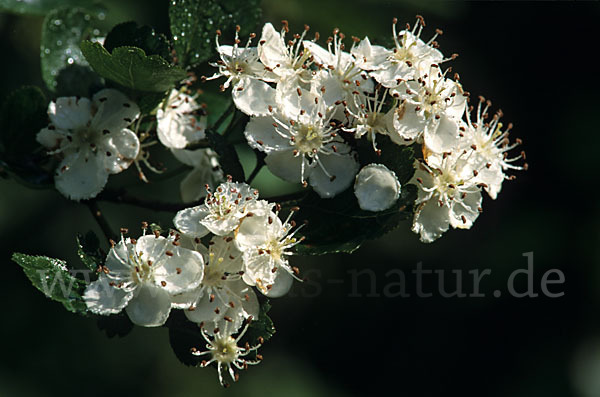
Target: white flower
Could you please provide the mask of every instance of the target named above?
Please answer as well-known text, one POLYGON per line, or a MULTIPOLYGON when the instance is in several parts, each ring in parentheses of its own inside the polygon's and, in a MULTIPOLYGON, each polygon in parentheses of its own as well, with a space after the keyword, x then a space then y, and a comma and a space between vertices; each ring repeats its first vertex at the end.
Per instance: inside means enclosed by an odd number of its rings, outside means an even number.
MULTIPOLYGON (((318 65, 321 70, 313 77, 312 84, 313 89, 322 92, 321 98, 327 106, 331 106, 338 105, 342 111, 341 102, 347 100, 351 102, 354 95, 362 95, 373 92, 374 84, 360 68, 356 67, 354 58, 351 54, 344 51, 344 46, 343 41, 344 35, 340 33, 338 29, 334 29, 334 36, 327 40, 328 46, 326 50, 312 41, 304 41, 304 47, 314 58, 314 63, 318 65)), ((342 120, 343 116, 343 112, 339 112, 336 117, 342 120)))
POLYGON ((241 280, 243 264, 241 252, 237 249, 232 237, 214 236, 209 245, 208 250, 200 244, 195 244, 195 249, 203 253, 205 258, 204 275, 202 282, 199 287, 192 291, 175 297, 179 308, 185 309, 185 315, 191 321, 201 324, 212 334, 215 329, 223 329, 228 322, 235 329, 239 328, 245 319, 259 316, 259 304, 254 291, 241 280))
MULTIPOLYGON (((436 32, 432 39, 426 43, 420 39, 420 35, 425 24, 421 17, 418 19, 412 31, 408 29, 396 34, 396 25, 397 21, 394 17, 392 28, 395 47, 392 51, 373 45, 371 50, 374 58, 381 58, 384 53, 386 58, 382 63, 377 63, 375 68, 370 74, 374 79, 385 87, 389 88, 393 88, 397 86, 403 81, 411 80, 415 78, 422 72, 427 71, 432 64, 438 64, 444 61, 442 53, 435 48, 435 39, 441 31, 436 32)), ((375 64, 367 58, 366 65, 375 64)))
POLYGON ((251 347, 247 344, 243 347, 237 346, 249 327, 250 319, 249 320, 237 337, 232 336, 237 332, 237 328, 231 326, 227 326, 223 329, 218 330, 212 337, 204 328, 201 328, 201 334, 207 343, 205 351, 200 351, 196 348, 192 348, 192 354, 198 356, 209 355, 210 359, 201 361, 201 366, 205 367, 214 362, 217 366, 219 380, 222 386, 227 387, 223 377, 223 371, 228 373, 233 381, 238 381, 239 375, 234 372, 234 367, 240 370, 246 369, 248 365, 254 365, 260 363, 262 356, 256 353, 256 360, 250 360, 243 358, 258 349, 262 342, 262 338, 259 339, 259 344, 251 347))
POLYGON ((177 159, 185 164, 194 167, 181 182, 180 187, 181 195, 183 202, 193 202, 199 200, 207 195, 206 184, 212 190, 225 179, 218 160, 218 155, 212 150, 208 148, 207 149, 187 150, 172 150, 172 152, 177 159))
POLYGON ((244 133, 250 146, 266 153, 265 162, 272 173, 288 181, 307 185, 307 181, 322 198, 330 198, 341 192, 350 186, 359 166, 351 149, 338 135, 331 123, 332 117, 331 112, 316 94, 305 91, 298 88, 296 92, 285 96, 280 110, 274 109, 269 117, 252 118, 248 124, 244 133))
POLYGON ((187 292, 197 287, 202 280, 204 267, 203 257, 197 252, 180 247, 176 237, 166 238, 158 235, 145 235, 136 240, 122 237, 120 242, 111 248, 99 278, 88 286, 84 294, 84 299, 89 310, 94 313, 104 315, 119 313, 124 307, 132 323, 143 326, 159 326, 164 324, 168 317, 171 309, 173 296, 187 292))
POLYGON ((234 183, 230 181, 223 183, 217 187, 213 193, 208 193, 204 204, 179 211, 176 215, 173 221, 177 229, 186 236, 193 237, 202 237, 211 232, 216 235, 224 236, 230 233, 239 226, 240 219, 244 217, 255 208, 258 196, 258 191, 253 189, 248 185, 244 183, 234 183))
POLYGON ((382 46, 372 45, 368 37, 366 37, 357 45, 353 46, 350 53, 355 57, 356 66, 363 70, 370 71, 380 69, 389 55, 389 51, 382 46))
POLYGON ((289 30, 287 22, 283 21, 284 25, 281 33, 277 32, 271 23, 265 24, 262 30, 262 34, 259 42, 258 51, 260 59, 265 68, 277 78, 274 81, 278 83, 282 81, 291 82, 292 85, 296 85, 300 82, 306 82, 310 80, 311 74, 308 67, 312 61, 311 54, 307 51, 302 51, 302 42, 308 30, 307 26, 301 35, 295 35, 293 39, 286 43, 285 40, 285 35, 289 30))
POLYGON ((242 278, 248 285, 255 286, 264 294, 270 297, 279 297, 287 293, 291 287, 292 281, 297 270, 291 267, 287 257, 292 255, 291 248, 304 240, 293 237, 300 228, 291 233, 290 232, 295 226, 295 222, 289 220, 297 208, 293 208, 285 222, 281 221, 278 216, 278 212, 269 212, 258 216, 248 217, 243 219, 236 234, 235 240, 239 248, 243 252, 244 272, 242 278))
POLYGON ((238 37, 239 27, 236 27, 235 44, 231 46, 219 44, 219 32, 216 37, 217 51, 220 57, 219 61, 210 65, 219 68, 217 73, 206 80, 210 80, 222 77, 228 78, 221 87, 223 91, 232 85, 232 95, 234 102, 239 109, 248 115, 257 116, 266 114, 268 106, 275 102, 275 90, 264 81, 273 81, 277 78, 260 62, 258 48, 250 47, 251 41, 256 35, 252 34, 245 47, 239 47, 240 42, 238 37))
POLYGON ((459 151, 452 153, 446 153, 442 155, 430 154, 427 158, 427 163, 416 162, 416 171, 410 183, 416 184, 419 189, 416 203, 417 207, 413 221, 412 231, 420 235, 421 242, 431 242, 440 237, 450 226, 454 228, 469 229, 482 210, 481 205, 482 199, 480 186, 475 177, 476 175, 469 161, 472 151, 459 151))
POLYGON ((400 194, 401 186, 394 172, 390 170, 382 164, 369 164, 361 169, 356 178, 354 186, 354 193, 358 200, 359 207, 364 210, 376 212, 385 210, 391 207, 397 200, 400 194))
POLYGON ((501 190, 503 179, 512 179, 503 173, 507 170, 526 170, 528 167, 527 162, 520 166, 513 163, 526 157, 523 151, 517 156, 509 158, 508 152, 520 145, 522 140, 517 139, 514 143, 510 143, 508 138, 512 123, 503 132, 500 118, 503 114, 499 112, 493 115, 491 122, 487 122, 488 112, 491 102, 481 97, 476 112, 476 118, 474 123, 471 119, 470 113, 467 113, 467 127, 464 133, 474 152, 472 159, 473 167, 478 170, 477 180, 482 183, 484 188, 493 200, 501 190), (482 105, 485 101, 486 105, 482 110, 482 105))
POLYGON ((438 67, 432 66, 429 74, 425 74, 416 81, 409 81, 394 89, 394 96, 402 100, 393 116, 390 136, 392 140, 398 144, 417 142, 424 142, 428 149, 437 153, 442 153, 449 150, 444 143, 446 138, 458 135, 458 122, 462 119, 466 105, 466 97, 459 83, 444 77, 438 67))
POLYGON ((87 98, 61 97, 49 104, 48 113, 52 124, 38 132, 37 141, 51 150, 50 154, 58 154, 63 158, 55 173, 55 183, 57 190, 67 197, 76 200, 93 198, 102 190, 107 182, 109 174, 116 174, 128 168, 138 155, 140 148, 140 143, 136 134, 127 128, 139 115, 139 108, 121 93, 112 89, 104 89, 95 94, 91 101, 87 98))
POLYGON ((202 114, 201 107, 197 103, 193 97, 183 92, 173 89, 170 93, 168 98, 160 105, 157 111, 157 134, 160 141, 164 146, 173 149, 182 149, 189 145, 205 138, 205 133, 207 122, 207 118, 203 115, 198 119, 195 117, 202 114))
POLYGON ((355 138, 358 139, 366 135, 367 139, 371 141, 375 152, 381 153, 377 148, 376 139, 377 134, 384 135, 389 135, 390 123, 391 119, 394 115, 393 109, 386 113, 382 111, 388 91, 386 88, 381 99, 379 97, 379 90, 375 90, 375 97, 368 97, 360 94, 353 97, 356 111, 354 111, 349 108, 346 109, 347 113, 354 118, 352 122, 351 127, 343 128, 344 131, 354 133, 355 138))

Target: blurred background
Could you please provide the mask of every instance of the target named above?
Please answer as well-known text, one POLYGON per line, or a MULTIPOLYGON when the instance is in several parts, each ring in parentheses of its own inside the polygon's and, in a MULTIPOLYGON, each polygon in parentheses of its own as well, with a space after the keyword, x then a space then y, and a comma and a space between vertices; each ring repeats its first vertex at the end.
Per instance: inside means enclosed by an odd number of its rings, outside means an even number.
MULTIPOLYGON (((453 65, 467 91, 490 98, 514 124, 514 135, 523 139, 530 171, 518 173, 516 181, 506 182, 497 201, 484 198, 484 211, 470 231, 451 231, 434 244, 421 244, 406 221, 398 230, 365 245, 351 256, 345 254, 292 258, 310 279, 303 284, 296 284, 289 296, 275 300, 270 314, 279 332, 263 347, 264 363, 241 373, 240 381, 227 391, 218 386, 216 370, 188 368, 179 363, 169 347, 167 329, 136 329, 124 338, 107 338, 92 320, 71 314, 35 290, 9 255, 15 251, 61 258, 76 263, 75 232, 99 231, 85 206, 65 200, 55 191, 33 191, 11 181, 0 179, 0 301, 4 307, 0 329, 0 396, 98 395, 195 396, 334 396, 375 395, 386 392, 401 396, 600 397, 600 305, 598 173, 598 94, 600 86, 593 54, 598 51, 597 21, 600 16, 598 3, 562 2, 551 3, 367 0, 263 0, 264 19, 278 26, 281 19, 289 19, 293 33, 307 23, 324 37, 336 26, 348 35, 389 41, 392 17, 413 24, 415 14, 422 14, 428 23, 423 36, 427 40, 437 26, 446 32, 438 41, 444 54, 460 53, 453 65), (443 272, 448 292, 456 289, 456 272, 462 271, 464 292, 474 292, 470 271, 492 271, 481 283, 480 291, 485 297, 444 298, 438 291, 439 277, 425 276, 422 291, 435 293, 430 298, 417 298, 415 276, 411 273, 420 262, 423 268, 443 272), (516 298, 507 293, 507 281, 514 270, 527 268, 526 252, 534 252, 533 285, 538 298, 516 298), (549 287, 552 292, 565 292, 561 298, 544 297, 540 282, 549 268, 562 271, 566 283, 549 287), (399 271, 405 272, 408 297, 389 297, 391 283, 399 281, 399 271), (356 275, 366 268, 369 274, 356 275)), ((42 17, 0 14, 0 98, 24 84, 44 85, 40 77, 39 46, 42 17)), ((152 26, 168 34, 167 1, 107 1, 107 27, 129 20, 152 26)), ((102 207, 115 227, 136 227, 143 220, 170 222, 171 215, 106 204, 102 207)), ((158 186, 152 197, 177 197, 178 181, 158 186)), ((528 289, 527 277, 520 275, 515 280, 517 291, 528 289)))

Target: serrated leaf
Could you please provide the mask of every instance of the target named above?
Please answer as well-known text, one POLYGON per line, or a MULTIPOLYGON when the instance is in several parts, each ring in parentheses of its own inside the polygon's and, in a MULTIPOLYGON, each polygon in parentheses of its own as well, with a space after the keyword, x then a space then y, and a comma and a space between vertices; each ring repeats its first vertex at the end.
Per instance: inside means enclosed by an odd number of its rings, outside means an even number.
POLYGON ((167 38, 162 34, 156 33, 152 27, 146 26, 142 26, 138 27, 135 21, 118 24, 108 34, 104 42, 104 47, 111 53, 116 47, 129 46, 136 47, 142 49, 148 55, 158 55, 167 61, 171 61, 171 55, 167 38))
POLYGON ((80 44, 82 52, 93 69, 104 78, 115 82, 127 88, 140 91, 155 92, 165 92, 186 77, 186 73, 183 69, 171 65, 161 57, 157 55, 147 56, 143 50, 135 47, 125 46, 116 48, 110 53, 101 44, 85 41, 80 44))
POLYGON ((66 309, 74 313, 83 314, 87 313, 87 307, 81 296, 86 284, 73 276, 66 266, 66 262, 58 259, 50 258, 43 256, 33 256, 17 253, 13 253, 12 260, 21 266, 28 278, 36 288, 44 293, 47 297, 64 305, 66 309))
MULTIPOLYGON (((65 7, 51 11, 44 20, 42 30, 40 53, 42 76, 48 88, 52 91, 57 90, 57 79, 61 71, 69 65, 78 65, 82 67, 88 67, 88 63, 83 56, 80 49, 81 41, 100 36, 100 32, 96 27, 99 21, 97 14, 82 8, 69 8, 65 7)), ((85 95, 89 96, 89 89, 76 89, 79 92, 83 91, 85 95)), ((72 80, 69 84, 77 84, 78 80, 72 80)), ((63 81, 69 76, 63 76, 63 81)), ((70 95, 78 95, 68 93, 70 95)))
POLYGON ((72 7, 85 6, 88 8, 92 8, 98 12, 103 12, 102 19, 104 19, 105 9, 96 3, 90 5, 90 0, 0 0, 0 12, 10 12, 18 14, 31 15, 45 15, 49 12, 57 8, 67 6, 72 7))
POLYGON ((364 241, 379 237, 397 227, 401 221, 408 219, 412 216, 412 208, 416 195, 416 185, 406 185, 402 187, 399 199, 390 209, 379 212, 364 211, 359 208, 352 188, 332 199, 325 200, 321 199, 316 194, 311 193, 298 202, 290 203, 301 207, 296 219, 309 221, 307 225, 302 229, 302 233, 306 240, 295 246, 297 254, 306 255, 317 255, 342 252, 351 253, 360 247, 364 241))
POLYGON ((92 271, 96 271, 97 268, 104 263, 104 258, 105 256, 99 246, 99 241, 96 235, 90 230, 85 236, 78 234, 76 238, 78 247, 77 254, 86 268, 92 271))
POLYGON ((268 298, 260 306, 259 316, 251 322, 245 335, 244 339, 248 341, 251 346, 255 345, 259 343, 259 339, 262 338, 266 341, 270 339, 275 334, 276 330, 271 319, 267 314, 271 307, 268 298))
POLYGON ((233 33, 236 25, 240 25, 242 29, 240 33, 243 37, 253 31, 261 20, 262 12, 259 7, 260 0, 172 0, 169 9, 170 26, 174 42, 174 48, 180 63, 184 66, 194 66, 211 58, 215 53, 215 42, 216 30, 220 29, 224 35, 230 34, 233 41, 233 33))

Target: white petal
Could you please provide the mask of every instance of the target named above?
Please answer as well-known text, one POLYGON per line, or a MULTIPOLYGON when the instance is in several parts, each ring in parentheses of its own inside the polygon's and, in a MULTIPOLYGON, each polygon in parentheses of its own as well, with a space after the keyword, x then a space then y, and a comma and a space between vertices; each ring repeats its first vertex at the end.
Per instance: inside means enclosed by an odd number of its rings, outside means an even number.
POLYGON ((169 248, 170 243, 168 239, 162 236, 157 237, 154 235, 146 235, 137 239, 137 242, 135 246, 135 253, 139 255, 140 259, 144 261, 150 261, 154 264, 151 266, 159 266, 162 259, 163 261, 166 257, 165 253, 169 248))
POLYGON ((91 283, 86 289, 84 293, 83 298, 87 306, 88 310, 95 314, 106 315, 119 313, 128 303, 133 296, 133 292, 126 292, 122 289, 109 285, 111 281, 105 275, 100 275, 99 279, 91 283))
POLYGON ((390 137, 394 143, 401 145, 409 144, 418 139, 423 132, 426 124, 426 120, 420 113, 416 111, 416 105, 412 103, 406 102, 393 111, 393 117, 388 120, 392 120, 392 125, 388 127, 390 137))
POLYGON ((381 46, 373 45, 372 46, 367 36, 359 44, 352 49, 351 53, 355 56, 358 67, 364 70, 375 70, 381 68, 384 62, 391 53, 391 51, 381 46))
MULTIPOLYGON (((359 164, 352 154, 344 155, 331 154, 327 155, 323 154, 319 154, 319 160, 323 167, 317 165, 309 178, 309 183, 321 198, 331 198, 348 188, 353 182, 359 168, 359 164), (330 176, 326 175, 322 168, 324 168, 330 176)), ((339 151, 344 152, 346 144, 337 144, 339 151)))
POLYGON ((172 256, 167 255, 165 259, 161 262, 161 266, 157 268, 154 274, 156 284, 161 286, 172 295, 178 294, 195 289, 199 285, 202 280, 204 272, 204 260, 200 253, 180 247, 173 246, 168 248, 172 254, 172 256))
POLYGON ((235 104, 239 110, 250 116, 263 116, 269 114, 269 106, 274 107, 276 106, 275 97, 276 93, 275 89, 270 86, 266 83, 260 80, 248 77, 245 77, 235 84, 232 90, 232 96, 235 104))
POLYGON ((354 193, 358 200, 359 207, 364 210, 376 212, 385 210, 391 207, 397 200, 399 196, 401 187, 395 173, 383 165, 379 164, 369 164, 361 169, 356 178, 354 186, 354 193))
POLYGON ((48 114, 51 121, 54 126, 60 129, 69 130, 79 129, 85 127, 92 117, 91 112, 91 104, 90 100, 86 98, 68 97, 58 97, 55 102, 50 102, 48 109, 48 114))
POLYGON ((294 183, 302 183, 303 179, 306 180, 313 169, 305 165, 304 175, 302 175, 302 165, 303 161, 306 163, 302 155, 294 156, 292 150, 284 150, 282 151, 274 151, 267 155, 265 159, 265 162, 270 171, 275 175, 287 181, 294 183))
POLYGON ((264 152, 268 154, 277 151, 291 148, 289 140, 277 133, 276 128, 273 124, 275 119, 267 115, 266 117, 253 117, 246 126, 244 133, 250 147, 264 152))
POLYGON ((108 173, 104 167, 102 160, 99 156, 94 155, 90 150, 85 149, 68 156, 60 163, 55 173, 55 183, 57 190, 70 199, 77 200, 93 198, 102 191, 108 179, 108 173))
POLYGON ((136 134, 128 129, 124 129, 120 130, 114 130, 109 134, 104 136, 104 141, 102 147, 103 152, 98 153, 101 156, 105 156, 104 164, 109 173, 114 174, 119 173, 128 168, 138 156, 140 148, 140 143, 136 134))
POLYGON ((305 40, 303 43, 304 47, 309 51, 310 55, 314 56, 317 62, 324 64, 326 66, 331 65, 336 67, 337 62, 336 57, 330 52, 314 42, 305 40))
POLYGON ((169 294, 161 288, 149 283, 142 283, 137 288, 133 297, 125 309, 131 321, 135 324, 140 326, 151 327, 160 326, 165 323, 170 313, 171 307, 171 300, 169 294))
POLYGON ((420 234, 420 240, 423 242, 428 243, 432 242, 441 236, 449 227, 449 208, 446 206, 440 206, 436 200, 432 199, 423 204, 416 212, 414 217, 412 229, 415 233, 420 234))
POLYGON ((450 211, 450 223, 452 227, 462 229, 468 229, 472 227, 473 223, 479 215, 478 207, 479 209, 481 207, 482 197, 480 192, 476 192, 472 193, 467 193, 463 200, 455 199, 450 211))
POLYGON ((185 209, 178 212, 172 221, 176 227, 181 233, 193 238, 196 237, 203 237, 209 232, 207 228, 200 223, 209 213, 205 205, 202 205, 185 209))
POLYGON ((428 149, 437 153, 450 152, 462 146, 462 141, 467 139, 460 139, 458 123, 451 118, 443 114, 439 120, 434 120, 426 125, 424 132, 424 142, 428 149))
POLYGON ((235 241, 241 251, 248 249, 255 249, 266 244, 268 239, 268 234, 269 218, 271 218, 271 222, 281 222, 276 214, 272 213, 273 214, 266 214, 262 216, 253 216, 242 219, 240 226, 236 233, 235 241))
POLYGON ((109 269, 111 273, 115 272, 124 274, 131 273, 131 268, 129 260, 129 254, 127 245, 132 246, 128 238, 126 242, 120 241, 115 246, 110 249, 105 262, 105 266, 109 269))
POLYGON ((54 129, 45 128, 40 130, 36 136, 37 142, 49 149, 55 149, 59 148, 61 144, 65 139, 67 135, 69 135, 66 131, 54 128, 54 129))
MULTIPOLYGON (((193 310, 185 310, 184 313, 189 320, 196 323, 216 322, 223 316, 227 306, 214 294, 211 303, 211 294, 206 287, 201 297, 196 301, 192 307, 193 310), (214 311, 219 307, 218 314, 214 311)), ((208 326, 207 330, 211 328, 208 326)))
POLYGON ((265 66, 272 68, 276 68, 276 65, 285 65, 287 61, 287 48, 279 32, 278 33, 270 22, 264 25, 261 36, 259 49, 260 59, 265 66))
POLYGON ((94 95, 93 102, 98 109, 92 120, 91 128, 96 131, 102 131, 106 130, 110 132, 119 131, 129 126, 139 115, 139 109, 137 105, 126 97, 123 93, 113 89, 103 89, 94 95))
POLYGON ((405 62, 393 62, 389 61, 384 63, 384 68, 370 72, 370 76, 387 88, 393 88, 399 86, 398 79, 405 80, 413 79, 415 75, 415 70, 407 65, 405 62))
POLYGON ((263 294, 271 298, 275 298, 283 296, 288 293, 291 287, 293 282, 293 278, 289 272, 282 268, 278 268, 275 279, 270 289, 262 290, 263 294))

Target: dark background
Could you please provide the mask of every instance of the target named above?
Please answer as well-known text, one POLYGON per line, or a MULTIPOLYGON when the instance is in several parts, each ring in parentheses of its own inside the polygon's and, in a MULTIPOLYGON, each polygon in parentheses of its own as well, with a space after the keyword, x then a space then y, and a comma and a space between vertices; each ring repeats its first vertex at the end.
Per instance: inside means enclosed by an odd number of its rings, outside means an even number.
MULTIPOLYGON (((325 36, 336 26, 350 36, 390 39, 392 16, 412 24, 417 13, 427 18, 426 40, 438 26, 446 32, 438 41, 446 54, 461 53, 453 65, 467 91, 490 98, 515 125, 514 135, 523 139, 530 171, 518 173, 516 181, 505 183, 498 200, 484 199, 484 211, 470 231, 451 231, 431 245, 421 244, 405 222, 398 230, 377 241, 369 242, 352 255, 292 258, 311 280, 295 286, 290 296, 273 301, 271 315, 279 331, 263 349, 264 363, 241 374, 240 382, 226 392, 219 387, 215 369, 184 368, 171 353, 165 329, 136 329, 125 338, 107 339, 92 320, 72 315, 34 289, 10 256, 13 251, 46 255, 76 261, 74 233, 97 229, 84 205, 66 201, 54 191, 33 191, 8 180, 0 180, 0 318, 0 396, 85 395, 274 395, 297 396, 372 395, 387 392, 403 396, 494 396, 529 397, 600 396, 600 331, 597 309, 600 303, 598 178, 598 96, 600 86, 597 67, 599 7, 597 3, 563 2, 471 2, 264 0, 264 21, 290 20, 292 31, 300 31, 305 22, 325 36), (534 252, 534 288, 539 294, 542 275, 549 269, 558 269, 565 274, 566 284, 550 286, 553 292, 565 291, 561 298, 519 298, 508 295, 507 281, 514 270, 527 267, 526 252, 534 252), (438 277, 425 276, 423 291, 435 293, 429 298, 415 297, 415 277, 411 272, 421 261, 425 269, 444 271, 448 290, 454 289, 456 271, 462 271, 464 292, 473 293, 469 270, 492 271, 481 283, 482 298, 443 298, 438 291, 438 277), (408 298, 383 296, 383 289, 398 278, 388 272, 400 269, 407 275, 408 298), (352 281, 354 272, 365 269, 371 272, 352 281), (497 299, 492 293, 498 289, 503 295, 497 299)), ((39 63, 40 17, 0 15, 1 97, 24 84, 42 85, 39 63)), ((107 1, 109 25, 129 19, 153 25, 160 31, 167 32, 167 1, 107 1)), ((157 214, 105 205, 115 227, 134 225, 145 219, 169 222, 170 214, 157 214)), ((527 290, 527 279, 522 274, 516 278, 517 291, 527 290)))

